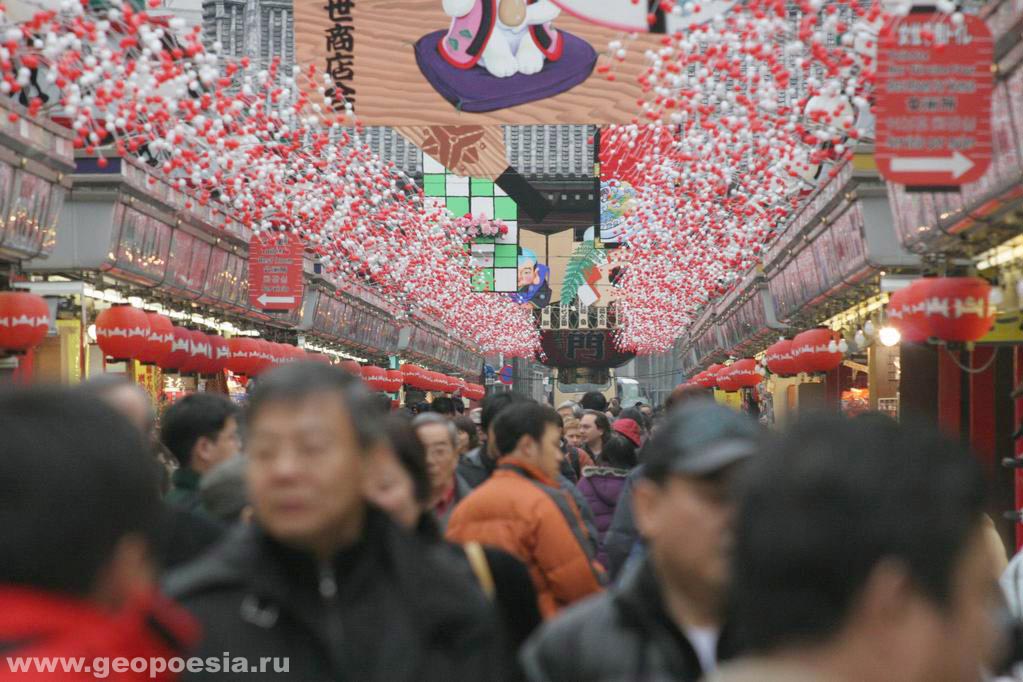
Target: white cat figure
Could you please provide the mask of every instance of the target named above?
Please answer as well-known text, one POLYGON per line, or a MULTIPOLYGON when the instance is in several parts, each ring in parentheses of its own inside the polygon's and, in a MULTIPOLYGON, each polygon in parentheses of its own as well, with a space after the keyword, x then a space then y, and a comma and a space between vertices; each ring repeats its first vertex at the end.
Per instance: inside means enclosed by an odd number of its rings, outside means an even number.
POLYGON ((549 0, 537 0, 531 3, 526 0, 442 0, 443 9, 452 19, 452 27, 441 44, 441 53, 449 63, 459 68, 467 69, 479 64, 495 77, 504 78, 520 73, 528 75, 540 73, 547 59, 555 60, 560 56, 562 47, 561 36, 548 25, 560 15, 561 10, 549 0))

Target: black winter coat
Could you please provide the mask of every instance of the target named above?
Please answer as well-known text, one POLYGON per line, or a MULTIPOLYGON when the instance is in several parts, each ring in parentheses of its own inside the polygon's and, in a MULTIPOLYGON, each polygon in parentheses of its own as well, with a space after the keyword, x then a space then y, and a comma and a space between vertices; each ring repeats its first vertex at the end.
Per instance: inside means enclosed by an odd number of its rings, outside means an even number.
POLYGON ((264 657, 289 657, 289 673, 207 675, 211 680, 260 680, 420 682, 459 680, 504 680, 511 669, 503 648, 494 611, 463 562, 454 561, 445 548, 430 547, 397 528, 380 511, 370 510, 363 540, 355 547, 338 554, 334 561, 319 566, 312 556, 282 546, 254 526, 241 527, 204 558, 172 574, 166 582, 166 592, 193 613, 203 625, 205 636, 196 657, 244 657, 254 664, 264 657))
MULTIPOLYGON (((620 588, 591 598, 564 611, 559 618, 546 624, 523 648, 521 662, 530 682, 696 682, 704 676, 696 651, 664 610, 662 594, 649 562, 645 562, 629 573, 620 588)), ((736 653, 732 637, 727 628, 722 633, 718 646, 718 661, 730 660, 736 653)))

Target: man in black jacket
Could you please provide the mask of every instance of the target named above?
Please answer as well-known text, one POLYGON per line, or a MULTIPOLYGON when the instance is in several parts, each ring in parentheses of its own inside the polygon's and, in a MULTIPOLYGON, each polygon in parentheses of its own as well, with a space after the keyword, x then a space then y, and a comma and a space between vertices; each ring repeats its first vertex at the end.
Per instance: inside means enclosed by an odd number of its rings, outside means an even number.
POLYGON ((480 446, 465 454, 457 468, 457 474, 474 489, 490 478, 496 468, 497 452, 491 452, 488 446, 490 441, 489 434, 489 429, 500 413, 514 403, 525 400, 523 396, 514 393, 507 392, 490 395, 483 401, 480 424, 484 437, 480 446))
POLYGON ((537 682, 588 682, 594 680, 627 680, 695 682, 736 653, 724 616, 724 601, 729 575, 732 505, 729 493, 737 468, 758 450, 760 433, 755 423, 723 406, 696 405, 676 412, 647 445, 644 471, 633 487, 635 521, 650 550, 647 558, 626 576, 620 588, 573 607, 534 636, 523 650, 523 664, 529 678, 537 682))
MULTIPOLYGON (((166 590, 199 617, 206 635, 198 657, 246 657, 253 666, 267 656, 288 664, 287 679, 315 682, 331 680, 369 681, 503 679, 505 675, 496 620, 490 606, 466 568, 441 549, 426 547, 394 526, 383 513, 368 506, 363 499, 363 472, 373 448, 384 447, 381 422, 360 382, 342 371, 301 363, 278 369, 262 378, 250 397, 247 479, 256 522, 241 528, 209 555, 170 577, 166 590)), ((285 679, 271 670, 263 675, 239 674, 236 679, 285 679)))

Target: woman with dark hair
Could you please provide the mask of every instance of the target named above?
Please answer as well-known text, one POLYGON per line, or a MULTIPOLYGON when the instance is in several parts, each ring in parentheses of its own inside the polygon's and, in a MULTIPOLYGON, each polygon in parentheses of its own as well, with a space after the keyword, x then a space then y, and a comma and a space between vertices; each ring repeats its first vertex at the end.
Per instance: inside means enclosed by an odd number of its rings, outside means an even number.
POLYGON ((605 567, 609 563, 603 544, 604 537, 611 524, 620 497, 630 471, 638 465, 636 446, 624 435, 616 433, 609 436, 601 454, 603 466, 585 467, 582 472, 582 478, 578 484, 578 489, 586 499, 594 515, 599 538, 599 549, 597 557, 605 567))
MULTIPOLYGON (((366 496, 374 504, 389 514, 397 522, 427 542, 444 543, 437 520, 428 507, 431 487, 423 445, 407 420, 395 418, 388 425, 388 431, 393 449, 378 449, 368 470, 366 496)), ((514 660, 519 648, 542 622, 534 585, 526 566, 514 556, 500 550, 471 543, 464 546, 451 544, 451 548, 468 562, 483 589, 494 602, 507 635, 510 657, 514 660)))

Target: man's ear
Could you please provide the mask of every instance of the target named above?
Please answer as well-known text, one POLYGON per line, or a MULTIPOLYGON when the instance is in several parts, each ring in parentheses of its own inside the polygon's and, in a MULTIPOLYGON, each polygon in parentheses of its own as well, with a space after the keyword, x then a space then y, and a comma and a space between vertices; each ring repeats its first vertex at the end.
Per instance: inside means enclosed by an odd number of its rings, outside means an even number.
POLYGON ((214 444, 208 436, 200 436, 196 441, 193 447, 191 456, 192 468, 201 472, 206 470, 210 467, 211 451, 214 444))
POLYGON ((146 593, 154 589, 156 582, 156 571, 150 557, 148 543, 140 534, 129 534, 120 539, 111 553, 110 558, 97 577, 92 596, 93 600, 102 606, 111 610, 119 609, 134 596, 146 593))
POLYGON ((853 607, 852 620, 859 619, 866 627, 881 632, 883 627, 896 624, 910 615, 913 607, 919 600, 920 596, 910 577, 909 571, 903 562, 893 559, 882 559, 872 569, 853 607))
POLYGON ((531 458, 536 456, 538 448, 535 439, 528 435, 522 435, 516 445, 516 452, 531 458))
POLYGON ((640 478, 634 482, 632 490, 632 501, 634 522, 637 529, 642 537, 647 538, 656 535, 659 524, 659 516, 658 511, 663 493, 658 485, 651 481, 640 478))

